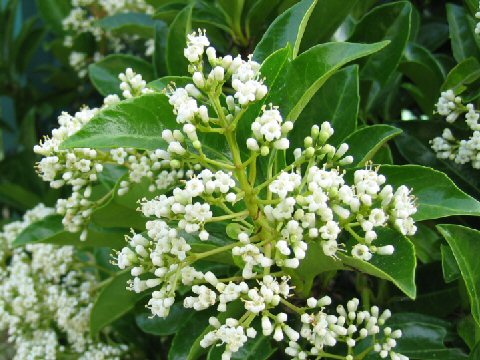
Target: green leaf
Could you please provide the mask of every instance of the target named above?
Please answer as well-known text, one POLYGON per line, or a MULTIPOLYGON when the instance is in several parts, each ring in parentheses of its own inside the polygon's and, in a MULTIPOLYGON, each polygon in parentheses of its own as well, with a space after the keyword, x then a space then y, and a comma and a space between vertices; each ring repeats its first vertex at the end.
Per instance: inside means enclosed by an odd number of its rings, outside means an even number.
MULTIPOLYGON (((232 243, 232 241, 227 238, 227 235, 219 233, 214 232, 207 228, 210 234, 208 241, 203 241, 198 238, 198 236, 187 233, 182 230, 181 235, 193 249, 191 251, 195 253, 201 253, 221 247, 232 243)), ((206 258, 207 261, 212 262, 226 264, 234 264, 234 261, 230 252, 226 253, 215 254, 206 258)))
POLYGON ((339 43, 330 43, 318 45, 301 54, 291 62, 287 64, 276 80, 274 86, 270 88, 270 92, 265 102, 281 105, 280 110, 285 118, 291 120, 296 120, 304 108, 315 94, 336 71, 346 64, 362 57, 367 56, 380 50, 386 46, 389 42, 383 42, 371 44, 339 43))
POLYGON ((341 254, 339 256, 344 264, 366 273, 392 282, 409 297, 413 299, 416 297, 415 272, 416 266, 416 258, 413 244, 406 237, 395 231, 387 228, 378 230, 378 238, 375 242, 377 246, 392 245, 396 248, 394 254, 390 256, 374 255, 370 261, 368 262, 349 256, 341 254))
POLYGON ((452 4, 447 4, 447 20, 448 18, 450 36, 453 55, 456 61, 460 62, 470 57, 474 57, 478 58, 480 51, 477 36, 474 31, 475 23, 474 19, 468 14, 464 7, 452 4))
POLYGON ((454 180, 456 185, 470 193, 480 194, 480 179, 477 175, 477 170, 473 169, 470 164, 461 165, 447 159, 438 159, 435 153, 428 142, 437 136, 441 136, 444 126, 438 126, 436 122, 426 121, 405 121, 394 124, 403 130, 402 134, 395 138, 395 143, 401 155, 411 163, 432 167, 445 173, 454 180))
POLYGON ((302 147, 304 138, 310 135, 311 126, 315 124, 319 125, 325 121, 329 121, 334 129, 334 135, 330 138, 328 142, 333 145, 338 145, 343 139, 356 130, 356 126, 360 100, 359 89, 358 66, 353 65, 339 71, 332 76, 319 90, 301 113, 290 136, 291 148, 302 147))
POLYGON ((125 229, 109 228, 108 229, 90 224, 88 228, 87 237, 85 241, 80 241, 80 233, 71 233, 65 230, 62 221, 62 216, 58 215, 51 215, 30 225, 15 239, 13 246, 16 247, 31 243, 46 243, 60 245, 64 245, 85 246, 119 248, 123 246, 125 242, 124 237, 125 233, 125 229))
POLYGON ((315 241, 313 241, 308 243, 308 250, 304 259, 300 263, 299 267, 293 270, 285 269, 292 278, 293 283, 296 287, 296 291, 300 292, 302 295, 307 296, 310 292, 314 279, 320 274, 326 272, 345 269, 345 267, 342 262, 326 255, 325 254, 320 243, 315 241))
POLYGON ((162 318, 157 316, 153 318, 150 311, 139 313, 141 314, 136 315, 136 324, 143 332, 158 336, 163 336, 175 334, 188 320, 197 314, 197 313, 191 309, 184 308, 182 303, 175 303, 171 308, 167 318, 162 318))
POLYGON ((414 244, 416 254, 418 258, 422 263, 426 264, 441 260, 441 256, 439 244, 441 238, 439 234, 426 225, 419 223, 417 226, 417 232, 413 236, 409 236, 410 241, 414 244))
POLYGON ((476 341, 475 342, 476 333, 478 327, 471 315, 469 315, 460 320, 457 327, 457 331, 459 335, 465 342, 472 351, 475 347, 476 341))
POLYGON ((420 31, 416 40, 417 43, 433 52, 440 48, 443 44, 447 42, 449 37, 449 29, 448 24, 439 21, 437 22, 433 22, 422 24, 420 31))
POLYGON ((154 39, 154 50, 152 62, 153 62, 155 73, 156 78, 167 75, 168 71, 166 61, 166 51, 168 31, 169 30, 168 26, 165 22, 157 20, 154 27, 155 34, 154 39))
POLYGON ((480 64, 477 59, 472 57, 464 60, 453 68, 449 73, 445 81, 441 87, 441 90, 444 91, 450 89, 454 90, 455 93, 458 94, 462 93, 466 88, 466 86, 472 83, 480 78, 480 64))
POLYGON ((301 48, 305 50, 317 44, 329 41, 337 29, 345 20, 359 0, 345 0, 341 1, 335 0, 318 0, 311 16, 313 20, 308 23, 302 39, 301 48))
POLYGON ((387 182, 395 188, 404 185, 412 189, 412 193, 416 198, 416 202, 418 210, 412 217, 417 221, 441 218, 456 215, 471 215, 480 216, 480 203, 476 200, 463 192, 444 174, 434 169, 416 165, 405 165, 401 166, 389 165, 382 165, 379 172, 386 176, 387 182))
POLYGON ((447 14, 447 20, 448 18, 450 36, 453 55, 456 61, 460 62, 470 57, 478 58, 480 55, 480 51, 477 45, 475 37, 476 35, 472 30, 470 26, 469 21, 471 18, 464 8, 464 7, 452 4, 446 4, 447 14))
POLYGON ((470 354, 469 358, 467 359, 472 360, 478 360, 480 357, 480 342, 478 343, 477 343, 475 347, 470 354))
POLYGON ((60 34, 64 33, 62 21, 65 19, 70 12, 72 6, 70 0, 36 0, 37 7, 42 17, 46 23, 55 33, 60 34))
POLYGON ((436 59, 427 49, 410 42, 406 49, 402 63, 400 65, 399 70, 409 78, 420 91, 421 95, 415 99, 422 109, 424 113, 429 114, 433 113, 433 108, 438 98, 440 87, 444 79, 444 77, 440 63, 436 59))
POLYGON ((445 344, 447 335, 450 330, 450 324, 442 320, 419 313, 405 313, 401 314, 396 314, 386 323, 393 329, 402 329, 402 337, 398 340, 398 344, 394 350, 406 356, 413 360, 456 360, 467 359, 466 354, 461 350, 457 348, 448 348, 445 344))
POLYGON ((147 84, 147 88, 148 87, 155 90, 159 92, 161 92, 167 88, 168 86, 173 84, 178 87, 184 87, 188 84, 192 84, 192 79, 191 77, 173 76, 166 76, 161 78, 160 78, 151 82, 147 84))
POLYGON ((14 208, 21 210, 26 210, 32 208, 37 204, 41 202, 41 198, 36 194, 30 190, 20 185, 11 182, 5 181, 0 182, 0 201, 4 203, 8 204, 14 208))
POLYGON ((449 283, 460 278, 461 274, 452 251, 448 246, 441 244, 441 254, 442 266, 443 276, 446 283, 449 283))
POLYGON ((477 256, 480 250, 480 232, 476 230, 458 225, 445 224, 436 226, 450 246, 466 285, 468 293, 470 298, 472 314, 478 325, 480 323, 480 263, 477 256))
POLYGON ((178 127, 172 107, 168 102, 168 98, 163 94, 155 93, 141 96, 123 101, 118 104, 105 108, 98 113, 79 131, 62 143, 62 149, 83 147, 96 148, 105 148, 128 147, 143 149, 156 149, 166 146, 165 141, 161 138, 161 134, 164 129, 173 129, 178 127))
POLYGON ((234 27, 236 22, 240 23, 239 22, 242 17, 243 7, 244 9, 245 0, 217 0, 216 2, 228 20, 234 27))
POLYGON ((276 51, 287 46, 289 43, 293 49, 293 58, 298 54, 300 43, 308 21, 311 15, 317 0, 303 0, 293 6, 278 17, 269 27, 260 41, 257 45, 253 54, 255 60, 261 63, 270 55, 276 51))
POLYGON ((245 24, 248 39, 253 35, 262 34, 263 26, 268 19, 282 0, 257 0, 249 9, 246 17, 245 24))
POLYGON ((399 64, 408 41, 410 32, 412 7, 411 2, 399 1, 375 7, 369 13, 365 15, 357 25, 353 34, 348 40, 352 42, 367 43, 378 42, 384 40, 389 40, 390 44, 382 51, 368 58, 362 68, 360 73, 362 80, 372 80, 383 86, 386 83, 399 64))
POLYGON ((109 280, 107 284, 103 286, 101 291, 95 301, 90 314, 90 330, 92 337, 96 337, 101 330, 130 311, 135 306, 138 301, 149 294, 148 292, 136 293, 126 289, 128 280, 132 278, 128 269, 117 274, 109 280))
POLYGON ((154 34, 154 22, 151 16, 143 13, 118 13, 113 15, 105 17, 98 21, 99 26, 106 31, 121 34, 136 35, 147 39, 152 38, 154 34))
POLYGON ((120 95, 122 92, 119 87, 121 82, 117 76, 128 68, 132 68, 137 73, 141 74, 144 80, 148 82, 153 80, 153 70, 152 65, 140 58, 131 55, 119 54, 114 55, 109 55, 98 62, 90 65, 88 69, 90 79, 97 90, 101 95, 106 96, 110 94, 115 94, 120 95))
POLYGON ((188 6, 181 10, 170 25, 167 37, 166 52, 166 63, 169 76, 170 75, 188 75, 188 61, 184 56, 184 49, 186 45, 187 34, 191 33, 192 27, 192 7, 188 6))
MULTIPOLYGON (((219 29, 225 32, 231 33, 231 28, 227 22, 224 12, 214 5, 215 4, 200 0, 198 0, 195 4, 192 14, 192 19, 193 23, 201 25, 206 26, 210 25, 219 29)), ((206 29, 213 43, 215 43, 214 38, 211 37, 212 34, 206 29)), ((215 44, 217 47, 217 51, 219 44, 215 44)), ((238 21, 242 17, 238 17, 238 21)))
POLYGON ((360 167, 365 165, 367 161, 371 160, 380 148, 388 141, 401 133, 401 130, 393 126, 387 125, 374 125, 361 128, 350 135, 342 141, 349 145, 348 155, 354 156, 354 162, 349 166, 352 167, 356 166, 360 167))
POLYGON ((152 198, 169 190, 150 192, 148 189, 152 183, 152 179, 146 177, 142 179, 140 183, 134 183, 130 184, 128 192, 124 195, 118 195, 119 183, 127 178, 124 176, 118 180, 113 190, 113 194, 107 203, 94 211, 91 217, 92 221, 99 226, 108 227, 113 227, 132 228, 144 231, 145 227, 146 219, 141 212, 137 211, 139 200, 145 197, 152 198))

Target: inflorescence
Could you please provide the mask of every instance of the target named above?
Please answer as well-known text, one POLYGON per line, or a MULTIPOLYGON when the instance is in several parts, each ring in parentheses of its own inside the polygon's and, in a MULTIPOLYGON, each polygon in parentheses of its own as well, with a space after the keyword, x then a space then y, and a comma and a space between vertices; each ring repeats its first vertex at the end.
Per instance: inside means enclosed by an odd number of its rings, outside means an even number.
POLYGON ((480 113, 472 103, 464 105, 460 96, 456 96, 453 90, 448 90, 441 93, 441 96, 436 106, 438 114, 446 117, 447 123, 452 124, 456 122, 460 117, 464 116, 464 120, 471 133, 468 139, 459 139, 455 137, 450 128, 445 128, 441 137, 437 137, 430 141, 432 148, 437 154, 437 158, 453 160, 456 164, 464 164, 471 163, 472 168, 480 169, 480 125, 479 123, 480 113))
POLYGON ((327 296, 320 299, 309 298, 303 308, 288 301, 294 294, 290 278, 284 270, 297 268, 308 252, 310 246, 318 244, 326 256, 336 259, 347 254, 367 262, 374 256, 393 255, 394 245, 375 246, 379 228, 390 227, 404 235, 412 235, 417 231, 412 216, 417 210, 410 189, 404 186, 393 189, 378 169, 371 167, 354 171, 350 178, 341 167, 353 162, 352 156, 345 156, 349 146, 343 143, 337 148, 327 143, 334 131, 328 122, 313 127, 302 148, 292 150, 294 161, 277 172, 270 164, 262 178, 257 170, 260 165, 274 162, 278 154, 291 148, 288 136, 295 124, 282 118, 281 108, 273 104, 264 105, 259 116, 250 124, 251 136, 242 143, 238 142, 236 131, 251 103, 268 100, 268 90, 260 73, 260 66, 251 56, 245 61, 239 56, 218 57, 203 30, 189 34, 185 52, 193 82, 185 87, 172 86, 166 91, 179 128, 163 130, 162 137, 168 144, 166 151, 171 171, 185 170, 185 179, 177 183, 170 194, 142 200, 139 209, 148 220, 145 233, 134 233, 128 237, 128 245, 116 254, 116 264, 122 269, 130 269, 133 278, 129 282, 129 289, 136 292, 153 291, 147 304, 153 316, 166 317, 177 299, 180 286, 190 286, 192 295, 184 298, 183 306, 200 311, 214 306, 222 314, 234 302, 241 301, 243 312, 237 317, 229 317, 222 323, 216 316, 210 319, 211 331, 201 340, 201 346, 206 347, 219 343, 226 345, 222 358, 227 359, 258 333, 253 324, 259 320, 263 334, 277 341, 288 341, 287 354, 296 359, 329 358, 327 350, 341 342, 346 344, 345 360, 353 359, 353 347, 368 336, 375 340, 371 350, 386 358, 401 360, 408 358, 395 352, 394 347, 402 332, 383 326, 390 315, 388 309, 381 314, 377 307, 362 311, 358 310, 359 300, 348 301, 347 308, 339 306, 335 315, 326 311, 332 300, 327 296), (233 257, 241 269, 241 275, 222 279, 212 271, 203 272, 195 267, 195 262, 219 254, 233 257), (192 236, 204 242, 210 240, 214 223, 228 224, 235 234, 234 242, 202 252, 193 251, 190 241, 192 236), (202 139, 208 136, 223 136, 230 153, 213 157, 202 139), (339 238, 345 232, 353 241, 346 243, 339 238), (295 316, 301 320, 302 328, 295 330, 295 316), (229 96, 222 95, 227 87, 229 96))
POLYGON ((8 341, 13 344, 15 353, 13 360, 34 359, 55 360, 63 355, 74 356, 80 360, 103 359, 121 359, 128 350, 128 346, 111 342, 107 343, 92 340, 90 332, 90 313, 93 305, 92 295, 99 282, 93 271, 87 271, 88 264, 79 260, 74 246, 60 246, 48 244, 28 244, 24 247, 13 247, 13 242, 22 231, 33 223, 53 214, 55 210, 40 204, 25 214, 23 219, 5 225, 0 235, 0 330, 8 333, 8 341))

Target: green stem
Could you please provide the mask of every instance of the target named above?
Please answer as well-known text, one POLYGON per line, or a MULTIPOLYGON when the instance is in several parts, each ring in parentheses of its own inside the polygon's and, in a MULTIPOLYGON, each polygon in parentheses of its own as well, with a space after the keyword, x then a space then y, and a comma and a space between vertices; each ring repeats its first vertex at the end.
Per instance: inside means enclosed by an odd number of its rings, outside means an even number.
POLYGON ((301 314, 305 313, 304 309, 298 307, 291 303, 285 299, 284 298, 280 298, 281 303, 283 304, 295 312, 301 315, 301 314))
POLYGON ((185 262, 190 264, 198 260, 220 253, 230 250, 237 246, 241 246, 243 244, 240 242, 234 242, 236 243, 231 243, 231 244, 220 247, 201 253, 193 253, 187 258, 185 262))
POLYGON ((205 221, 205 223, 216 222, 226 220, 235 219, 235 218, 248 216, 249 214, 248 210, 246 210, 241 212, 224 215, 216 217, 212 217, 212 218, 205 221))
POLYGON ((350 224, 345 224, 344 227, 358 242, 362 244, 365 243, 365 239, 358 235, 352 228, 350 224))

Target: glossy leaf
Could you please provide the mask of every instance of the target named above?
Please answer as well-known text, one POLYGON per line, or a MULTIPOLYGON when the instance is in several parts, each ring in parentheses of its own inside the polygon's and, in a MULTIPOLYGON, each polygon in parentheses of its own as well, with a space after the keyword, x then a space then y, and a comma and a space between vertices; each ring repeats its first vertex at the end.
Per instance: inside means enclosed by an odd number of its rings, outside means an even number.
POLYGON ((156 78, 167 75, 168 71, 166 61, 166 51, 168 31, 169 29, 167 24, 162 21, 155 21, 154 29, 155 33, 154 38, 154 51, 152 60, 155 72, 155 76, 156 78))
POLYGON ((341 1, 335 0, 318 0, 312 13, 311 17, 313 20, 308 23, 302 39, 301 48, 305 50, 317 44, 329 41, 337 29, 344 21, 359 0, 345 0, 341 1))
POLYGON ((302 111, 314 95, 329 78, 339 69, 346 64, 362 57, 367 56, 380 50, 388 44, 388 42, 370 44, 338 43, 330 43, 318 45, 303 53, 290 63, 287 64, 276 80, 274 87, 270 89, 270 93, 265 103, 281 104, 280 110, 285 119, 296 120, 302 111))
POLYGON ((141 74, 144 80, 149 81, 153 80, 153 70, 151 65, 143 59, 131 55, 119 54, 115 55, 110 55, 95 63, 90 65, 88 69, 90 79, 97 90, 101 95, 106 96, 110 94, 116 94, 120 95, 121 91, 119 87, 121 82, 117 76, 128 68, 132 68, 137 73, 141 74))
POLYGON ((408 77, 419 90, 421 95, 416 97, 415 99, 425 113, 428 114, 432 113, 434 105, 438 99, 440 87, 443 82, 444 77, 440 63, 436 59, 428 50, 414 43, 409 43, 405 52, 403 61, 400 65, 399 70, 408 77))
POLYGON ((339 256, 343 263, 348 267, 352 267, 366 273, 392 282, 409 297, 413 299, 416 297, 415 272, 416 266, 416 258, 413 244, 406 237, 395 231, 387 228, 377 231, 379 238, 375 241, 377 246, 392 245, 396 248, 394 254, 389 256, 373 255, 372 259, 368 262, 349 256, 341 254, 339 256))
POLYGON ((428 121, 406 121, 394 124, 403 130, 402 134, 395 138, 395 143, 402 156, 411 163, 432 167, 445 173, 454 180, 456 185, 470 193, 480 194, 480 179, 476 174, 476 170, 472 168, 470 164, 460 165, 448 159, 438 159, 435 153, 431 148, 429 141, 437 136, 441 136, 444 126, 440 126, 428 121))
POLYGON ((426 264, 441 260, 441 256, 439 243, 441 239, 441 237, 438 233, 426 225, 418 222, 417 227, 417 232, 413 236, 409 236, 410 241, 414 244, 417 258, 423 263, 426 264))
POLYGON ((345 269, 344 264, 340 261, 331 257, 326 256, 319 242, 311 241, 313 242, 308 243, 308 251, 305 258, 300 262, 300 266, 296 269, 292 270, 285 269, 292 278, 293 283, 296 287, 296 290, 305 296, 309 295, 315 277, 325 272, 345 269))
POLYGON ((170 25, 167 37, 166 52, 166 63, 169 76, 170 75, 184 75, 188 74, 188 61, 184 56, 184 51, 187 36, 192 30, 191 20, 192 16, 192 7, 188 6, 181 10, 170 25))
POLYGON ((68 0, 36 0, 37 7, 42 17, 50 28, 56 33, 59 34, 65 33, 64 32, 62 21, 66 18, 70 11, 71 7, 71 2, 68 0))
POLYGON ((37 204, 41 202, 41 198, 36 194, 29 190, 29 189, 15 183, 7 181, 2 181, 0 184, 0 201, 11 206, 16 209, 25 210, 29 209, 33 207, 37 204))
POLYGON ((449 38, 449 29, 448 24, 439 21, 437 22, 432 22, 422 25, 416 40, 417 43, 433 52, 440 48, 443 44, 447 42, 449 38))
POLYGON ((62 216, 58 215, 51 215, 43 219, 33 223, 26 228, 16 239, 12 245, 16 247, 32 243, 46 243, 60 245, 64 245, 85 246, 119 248, 124 245, 124 241, 125 229, 103 228, 90 224, 88 228, 87 237, 85 241, 80 241, 80 233, 71 233, 65 230, 62 221, 62 216))
POLYGON ((443 91, 450 89, 454 90, 456 94, 463 92, 466 88, 466 86, 480 78, 480 64, 476 58, 471 57, 466 59, 453 68, 448 74, 446 79, 441 88, 442 92, 443 91))
POLYGON ((279 4, 283 0, 257 0, 248 10, 247 17, 246 15, 245 25, 247 33, 247 37, 249 38, 253 35, 259 33, 261 34, 262 26, 279 4))
MULTIPOLYGON (((145 197, 150 199, 167 191, 167 190, 151 192, 148 189, 152 182, 150 178, 143 178, 140 183, 134 183, 129 186, 129 191, 123 196, 118 195, 118 191, 120 182, 126 179, 123 177, 118 180, 114 189, 112 197, 105 204, 94 211, 91 218, 94 223, 104 227, 113 227, 132 228, 141 230, 145 230, 146 219, 138 209, 138 201, 145 197)), ((129 231, 123 231, 126 233, 129 231)))
POLYGON ((445 345, 447 335, 449 331, 450 324, 437 318, 417 313, 404 313, 395 315, 386 323, 394 329, 402 329, 402 337, 398 341, 395 351, 416 360, 458 360, 467 359, 466 354, 461 350, 457 348, 450 348, 445 345))
POLYGON ((134 34, 147 39, 152 37, 154 33, 154 22, 150 15, 142 13, 119 13, 117 14, 105 17, 98 21, 98 25, 106 31, 116 33, 120 33, 132 35, 134 34))
POLYGON ((457 331, 459 335, 465 342, 471 350, 475 347, 476 343, 475 336, 476 338, 476 333, 478 326, 470 315, 469 315, 459 321, 457 328, 457 331))
POLYGON ((371 126, 363 127, 350 135, 342 141, 349 145, 348 155, 353 156, 354 162, 349 166, 353 167, 356 166, 360 167, 365 165, 367 161, 371 160, 380 148, 387 142, 401 133, 401 130, 393 126, 385 125, 373 125, 371 126))
POLYGON ((480 51, 475 40, 475 34, 472 30, 469 24, 469 18, 470 16, 462 6, 451 4, 446 4, 447 13, 447 17, 449 25, 449 29, 453 54, 456 61, 460 62, 470 57, 475 57, 478 59, 480 55, 480 51))
POLYGON ((253 54, 255 60, 261 63, 270 55, 276 51, 290 44, 293 50, 293 57, 295 57, 298 53, 302 37, 317 0, 303 0, 293 6, 278 17, 269 27, 260 41, 257 45, 253 54))
POLYGON ((192 84, 192 79, 191 77, 173 76, 166 76, 161 78, 160 78, 153 81, 147 84, 147 88, 148 87, 155 90, 159 92, 161 92, 166 89, 169 85, 174 85, 177 87, 184 87, 188 84, 192 84))
POLYGON ((154 318, 149 310, 136 315, 136 324, 143 332, 154 335, 161 336, 170 335, 174 334, 191 318, 197 313, 191 309, 187 309, 183 307, 183 303, 176 303, 171 308, 169 314, 165 319, 157 316, 154 318))
POLYGON ((164 129, 173 129, 178 127, 172 107, 168 102, 168 98, 163 94, 155 93, 145 95, 127 100, 115 105, 107 107, 98 113, 79 131, 67 139, 62 145, 63 148, 79 148, 79 147, 102 148, 131 147, 141 149, 156 149, 166 145, 165 141, 161 138, 161 134, 164 129))
POLYGON ((245 0, 216 0, 221 10, 224 14, 233 27, 237 26, 236 22, 240 23, 240 19, 242 18, 242 14, 245 2, 245 0))
POLYGON ((136 304, 140 299, 148 295, 148 292, 136 293, 126 289, 128 280, 132 278, 129 270, 126 270, 119 273, 110 279, 106 285, 104 285, 95 301, 90 314, 90 331, 93 337, 94 337, 105 327, 129 312, 136 304))
POLYGON ((329 78, 323 87, 320 88, 302 112, 299 117, 290 136, 291 145, 291 149, 303 146, 303 140, 306 136, 310 136, 311 127, 315 124, 319 125, 326 120, 330 122, 335 131, 333 136, 329 139, 329 143, 333 145, 339 144, 344 138, 355 131, 357 120, 360 100, 359 93, 359 88, 358 67, 353 65, 339 71, 329 78))
POLYGON ((382 84, 386 83, 399 64, 406 46, 409 38, 412 8, 411 3, 406 1, 399 1, 375 7, 361 19, 360 23, 355 27, 355 31, 349 39, 350 42, 367 43, 371 43, 389 39, 390 43, 384 50, 368 58, 362 67, 360 74, 363 80, 371 80, 382 84))
POLYGON ((417 213, 412 216, 417 221, 446 217, 456 215, 471 215, 480 216, 480 203, 459 189, 445 174, 433 169, 416 165, 406 165, 402 166, 388 165, 382 165, 379 172, 387 177, 387 183, 395 188, 404 185, 412 189, 412 194, 416 197, 417 213))
POLYGON ((460 278, 460 271, 456 262, 455 258, 451 249, 446 245, 441 244, 441 255, 443 275, 446 283, 449 283, 460 278))
POLYGON ((480 323, 480 263, 477 256, 480 250, 480 233, 479 231, 458 225, 445 224, 443 225, 437 225, 437 228, 448 243, 452 251, 466 285, 468 293, 470 298, 472 314, 478 325, 480 323))

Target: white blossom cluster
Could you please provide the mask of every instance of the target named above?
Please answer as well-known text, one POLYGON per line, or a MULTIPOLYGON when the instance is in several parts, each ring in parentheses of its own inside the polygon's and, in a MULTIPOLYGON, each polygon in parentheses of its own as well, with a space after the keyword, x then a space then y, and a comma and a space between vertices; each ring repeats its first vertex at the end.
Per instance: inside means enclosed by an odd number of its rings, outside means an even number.
POLYGON ((137 292, 149 291, 151 295, 147 305, 153 316, 165 317, 186 288, 190 291, 183 299, 183 307, 201 311, 213 307, 220 313, 224 313, 236 302, 242 304, 244 315, 237 317, 229 317, 222 323, 216 316, 210 319, 211 329, 199 344, 205 348, 218 343, 226 345, 221 359, 227 360, 251 338, 258 336, 254 321, 260 322, 263 334, 276 340, 290 342, 286 353, 296 359, 321 358, 324 348, 345 342, 348 353, 345 358, 351 360, 351 350, 366 337, 373 337, 374 350, 383 358, 403 360, 408 358, 394 352, 394 348, 401 333, 384 326, 390 311, 381 314, 375 306, 369 311, 358 311, 358 300, 349 301, 346 309, 339 307, 336 315, 328 315, 323 308, 331 303, 330 297, 308 299, 306 307, 298 307, 288 300, 295 295, 284 268, 297 268, 305 257, 311 243, 319 243, 325 254, 339 261, 337 254, 347 245, 339 241, 342 231, 353 239, 350 255, 368 262, 374 254, 392 255, 395 245, 376 246, 377 232, 380 227, 391 227, 405 235, 415 234, 416 227, 412 217, 417 209, 410 189, 404 186, 394 189, 379 171, 370 167, 353 172, 353 184, 348 183, 346 173, 339 167, 352 163, 353 158, 345 155, 348 150, 347 143, 336 148, 326 143, 334 132, 328 122, 312 127, 311 134, 304 141, 304 149, 294 149, 294 162, 275 174, 272 168, 262 182, 255 178, 258 156, 264 157, 289 148, 288 134, 294 124, 284 120, 275 105, 264 106, 261 113, 251 124, 252 133, 246 144, 237 144, 235 129, 249 105, 264 98, 268 90, 260 77, 260 66, 250 58, 246 61, 228 56, 218 58, 203 30, 188 35, 185 57, 189 60, 193 83, 181 88, 171 88, 166 92, 180 128, 163 130, 162 136, 167 145, 171 168, 180 169, 189 164, 184 180, 178 183, 170 193, 141 201, 139 209, 147 219, 145 233, 133 233, 127 239, 129 244, 116 254, 116 263, 120 269, 130 269, 132 278, 128 283, 128 289, 137 292), (238 276, 222 279, 213 271, 199 271, 196 262, 214 255, 232 257, 239 268, 238 276), (214 222, 225 226, 226 221, 236 229, 228 235, 234 240, 201 252, 194 243, 208 242, 212 236, 210 229, 214 222), (211 133, 224 136, 232 152, 226 156, 217 156, 204 153, 201 139, 211 133), (295 317, 284 312, 286 307, 302 322, 300 330, 295 324, 295 317), (222 98, 223 86, 231 86, 231 95, 222 98), (242 161, 239 146, 246 148, 248 160, 242 161))
POLYGON ((468 139, 459 139, 453 135, 452 131, 449 127, 444 129, 441 136, 435 138, 430 141, 433 150, 437 153, 437 157, 441 159, 448 159, 453 161, 458 164, 464 164, 471 163, 472 167, 476 169, 480 169, 480 126, 479 122, 480 116, 479 112, 472 103, 464 105, 460 96, 456 96, 452 89, 442 92, 436 107, 439 114, 446 117, 447 123, 453 123, 462 115, 464 114, 465 122, 472 133, 468 139))
POLYGON ((201 347, 224 344, 225 348, 221 359, 227 360, 247 342, 249 338, 254 338, 258 335, 252 323, 256 320, 260 323, 262 334, 278 342, 287 341, 289 345, 285 350, 286 354, 295 359, 321 358, 324 351, 343 342, 348 349, 344 359, 353 359, 351 353, 356 344, 369 337, 374 337, 374 351, 379 353, 380 357, 395 360, 404 360, 408 358, 394 351, 396 340, 401 337, 401 331, 385 327, 385 323, 391 315, 389 309, 381 313, 376 306, 367 311, 358 310, 359 300, 355 299, 349 300, 346 308, 340 304, 336 309, 337 315, 329 314, 324 309, 333 302, 327 295, 319 299, 310 296, 305 307, 299 308, 290 304, 295 309, 294 313, 279 312, 279 305, 283 302, 287 303, 292 289, 289 285, 287 276, 280 280, 270 275, 265 275, 256 287, 250 287, 244 282, 237 284, 230 282, 226 284, 217 280, 214 276, 205 274, 205 278, 215 290, 210 289, 204 285, 196 285, 191 289, 199 297, 186 297, 183 306, 202 310, 217 303, 219 312, 226 311, 225 300, 232 302, 241 299, 245 312, 239 319, 228 317, 223 324, 215 317, 211 317, 209 322, 213 329, 204 336, 200 343, 201 347), (295 323, 295 318, 300 318, 301 326, 298 330, 288 322, 295 323))
MULTIPOLYGON (((43 180, 49 182, 52 188, 59 188, 65 186, 72 186, 72 193, 67 199, 59 199, 56 205, 57 213, 63 215, 63 223, 66 229, 71 232, 82 232, 80 239, 85 240, 87 235, 86 226, 93 211, 99 204, 96 200, 92 199, 94 186, 98 183, 99 178, 107 165, 118 165, 126 168, 128 172, 118 189, 118 194, 123 195, 127 193, 132 183, 139 183, 145 178, 150 179, 150 191, 167 188, 183 176, 183 170, 170 170, 170 153, 161 149, 145 151, 127 148, 115 148, 108 151, 101 151, 90 148, 60 149, 61 144, 68 138, 80 130, 103 108, 117 104, 121 101, 119 95, 108 95, 104 100, 104 105, 100 108, 91 108, 85 107, 73 115, 64 112, 58 117, 59 127, 52 131, 51 137, 47 137, 38 145, 34 146, 34 152, 43 156, 37 165, 37 171, 43 180)), ((140 75, 129 68, 118 76, 121 81, 120 87, 125 98, 130 98, 151 92, 140 75)))
POLYGON ((231 85, 235 91, 234 95, 226 96, 226 110, 232 113, 226 115, 226 120, 231 122, 234 114, 250 103, 260 100, 266 96, 267 89, 260 77, 260 65, 250 58, 246 61, 239 56, 234 58, 230 55, 223 57, 216 57, 216 51, 213 47, 209 47, 210 43, 203 30, 198 31, 188 35, 187 46, 184 51, 185 56, 190 62, 189 69, 192 74, 193 84, 189 84, 184 88, 173 89, 169 95, 171 104, 174 108, 174 112, 177 116, 177 122, 181 124, 186 123, 208 125, 220 125, 221 119, 210 119, 206 104, 199 105, 199 101, 204 99, 204 94, 210 92, 221 91, 223 84, 231 79, 231 85), (206 53, 211 70, 208 74, 204 74, 203 55, 206 53))
MULTIPOLYGON (((70 12, 62 22, 63 28, 67 35, 64 37, 64 45, 69 48, 72 48, 69 58, 70 65, 77 71, 79 77, 84 78, 87 73, 87 67, 90 62, 97 62, 104 56, 106 51, 113 53, 118 53, 125 50, 127 46, 140 40, 139 36, 131 35, 124 35, 114 34, 102 28, 98 23, 100 19, 118 14, 132 12, 152 15, 155 9, 144 0, 71 0, 71 8, 70 12), (97 48, 93 54, 89 54, 75 50, 74 44, 77 37, 91 35, 97 44, 97 48)), ((144 44, 146 57, 153 55, 153 39, 147 39, 144 44)))
POLYGON ((89 322, 92 305, 92 291, 98 282, 93 273, 79 270, 82 264, 76 257, 74 247, 45 244, 29 244, 22 248, 13 248, 12 243, 24 229, 34 222, 54 213, 54 209, 47 208, 41 204, 26 213, 23 219, 5 225, 0 235, 0 329, 8 334, 8 341, 14 345, 15 351, 14 360, 34 359, 54 360, 65 354, 76 354, 77 358, 82 360, 103 359, 120 359, 127 350, 127 346, 119 344, 114 345, 92 341, 89 331, 89 322))

